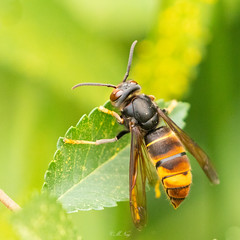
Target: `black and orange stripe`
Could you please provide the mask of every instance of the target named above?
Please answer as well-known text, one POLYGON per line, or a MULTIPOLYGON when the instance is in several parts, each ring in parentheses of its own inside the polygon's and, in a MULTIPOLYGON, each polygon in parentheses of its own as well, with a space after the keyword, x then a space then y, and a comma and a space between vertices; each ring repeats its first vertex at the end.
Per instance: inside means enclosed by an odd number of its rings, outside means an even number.
POLYGON ((191 169, 189 161, 184 148, 182 144, 173 132, 169 128, 164 126, 157 129, 152 132, 150 132, 145 136, 145 140, 148 151, 155 165, 160 179, 171 202, 176 209, 180 204, 187 196, 189 192, 192 179, 191 169))

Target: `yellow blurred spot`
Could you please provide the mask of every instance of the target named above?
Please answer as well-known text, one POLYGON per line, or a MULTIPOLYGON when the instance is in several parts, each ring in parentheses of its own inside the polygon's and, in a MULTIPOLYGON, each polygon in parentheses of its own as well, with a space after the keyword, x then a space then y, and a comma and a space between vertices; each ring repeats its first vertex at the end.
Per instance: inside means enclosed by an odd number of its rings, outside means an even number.
POLYGON ((147 94, 152 94, 159 98, 171 99, 181 97, 188 89, 190 81, 194 78, 196 73, 195 68, 202 60, 205 45, 209 42, 209 31, 207 25, 207 21, 212 6, 209 4, 214 4, 217 0, 197 0, 193 1, 185 0, 174 0, 165 5, 158 16, 157 29, 151 39, 148 39, 140 42, 137 48, 138 57, 138 61, 133 70, 137 82, 142 85, 144 91, 147 93, 146 88, 150 92, 147 94))
POLYGON ((214 4, 218 2, 218 0, 202 0, 202 2, 209 4, 214 4))
POLYGON ((195 66, 199 64, 202 58, 202 54, 201 53, 198 49, 191 47, 189 47, 186 51, 186 52, 184 56, 184 62, 189 65, 191 66, 195 66))

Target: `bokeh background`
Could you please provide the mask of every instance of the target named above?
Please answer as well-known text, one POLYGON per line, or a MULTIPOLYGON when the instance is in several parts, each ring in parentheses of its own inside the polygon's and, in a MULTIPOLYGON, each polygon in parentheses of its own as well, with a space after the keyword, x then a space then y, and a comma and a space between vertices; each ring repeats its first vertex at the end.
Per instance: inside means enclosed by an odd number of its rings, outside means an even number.
MULTIPOLYGON (((110 90, 106 88, 87 88, 70 91, 73 85, 80 82, 100 82, 116 84, 121 81, 126 69, 129 48, 134 39, 138 40, 130 76, 141 84, 145 93, 154 94, 157 98, 185 100, 191 104, 186 130, 211 156, 220 176, 221 184, 217 186, 211 185, 194 159, 192 159, 193 183, 190 195, 178 210, 172 208, 164 195, 159 199, 155 199, 153 191, 147 192, 149 217, 147 227, 141 232, 136 231, 132 225, 128 202, 119 203, 118 207, 97 211, 80 212, 70 215, 84 239, 175 239, 183 240, 194 239, 222 239, 233 240, 240 239, 240 163, 239 158, 240 128, 240 5, 238 0, 131 0, 100 1, 76 0, 44 0, 40 1, 12 0, 0 0, 0 185, 13 199, 21 205, 28 201, 33 192, 40 191, 44 180, 44 174, 54 154, 58 137, 63 136, 69 127, 76 124, 83 113, 89 113, 92 108, 101 105, 108 99, 110 90)), ((7 220, 11 213, 0 204, 0 239, 18 239, 7 220)))

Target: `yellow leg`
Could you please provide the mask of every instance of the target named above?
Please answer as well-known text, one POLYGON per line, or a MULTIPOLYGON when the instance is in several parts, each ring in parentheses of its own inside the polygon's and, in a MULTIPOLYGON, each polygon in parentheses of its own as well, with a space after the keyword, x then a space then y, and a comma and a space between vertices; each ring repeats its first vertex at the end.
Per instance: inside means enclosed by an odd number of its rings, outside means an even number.
POLYGON ((85 144, 98 145, 107 143, 111 143, 115 142, 120 138, 114 137, 116 138, 108 139, 104 139, 96 140, 95 142, 91 141, 81 140, 75 140, 64 138, 64 143, 71 144, 85 144))
POLYGON ((155 185, 155 196, 156 198, 160 198, 161 194, 159 187, 160 187, 160 181, 158 181, 155 185))
POLYGON ((71 144, 95 144, 95 142, 88 141, 82 140, 75 140, 64 138, 64 143, 71 144))
POLYGON ((110 115, 116 118, 119 123, 123 124, 123 119, 115 112, 105 108, 103 106, 99 106, 101 107, 98 107, 98 110, 102 112, 110 115))
POLYGON ((177 105, 177 101, 176 100, 172 100, 170 104, 166 109, 166 110, 168 114, 172 112, 173 110, 177 105))
MULTIPOLYGON (((79 140, 74 140, 66 138, 63 139, 64 143, 69 144, 83 144, 98 145, 108 143, 112 143, 117 141, 123 136, 127 133, 129 133, 129 131, 125 130, 123 131, 121 131, 115 138, 107 139, 100 139, 95 141, 79 140)), ((111 115, 111 116, 115 117, 120 124, 123 124, 124 120, 115 112, 105 108, 102 106, 101 106, 97 109, 100 111, 107 114, 111 115)))

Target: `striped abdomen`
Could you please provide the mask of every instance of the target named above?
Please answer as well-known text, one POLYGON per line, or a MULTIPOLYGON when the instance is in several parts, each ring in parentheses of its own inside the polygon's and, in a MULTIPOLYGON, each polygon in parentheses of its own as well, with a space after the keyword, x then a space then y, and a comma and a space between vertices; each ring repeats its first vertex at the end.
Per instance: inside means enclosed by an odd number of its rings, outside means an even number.
POLYGON ((149 133, 145 136, 145 140, 148 151, 156 167, 159 177, 174 208, 177 208, 180 204, 186 197, 188 194, 190 189, 190 185, 192 181, 191 169, 189 161, 183 146, 179 140, 173 132, 167 127, 161 127, 149 133))

